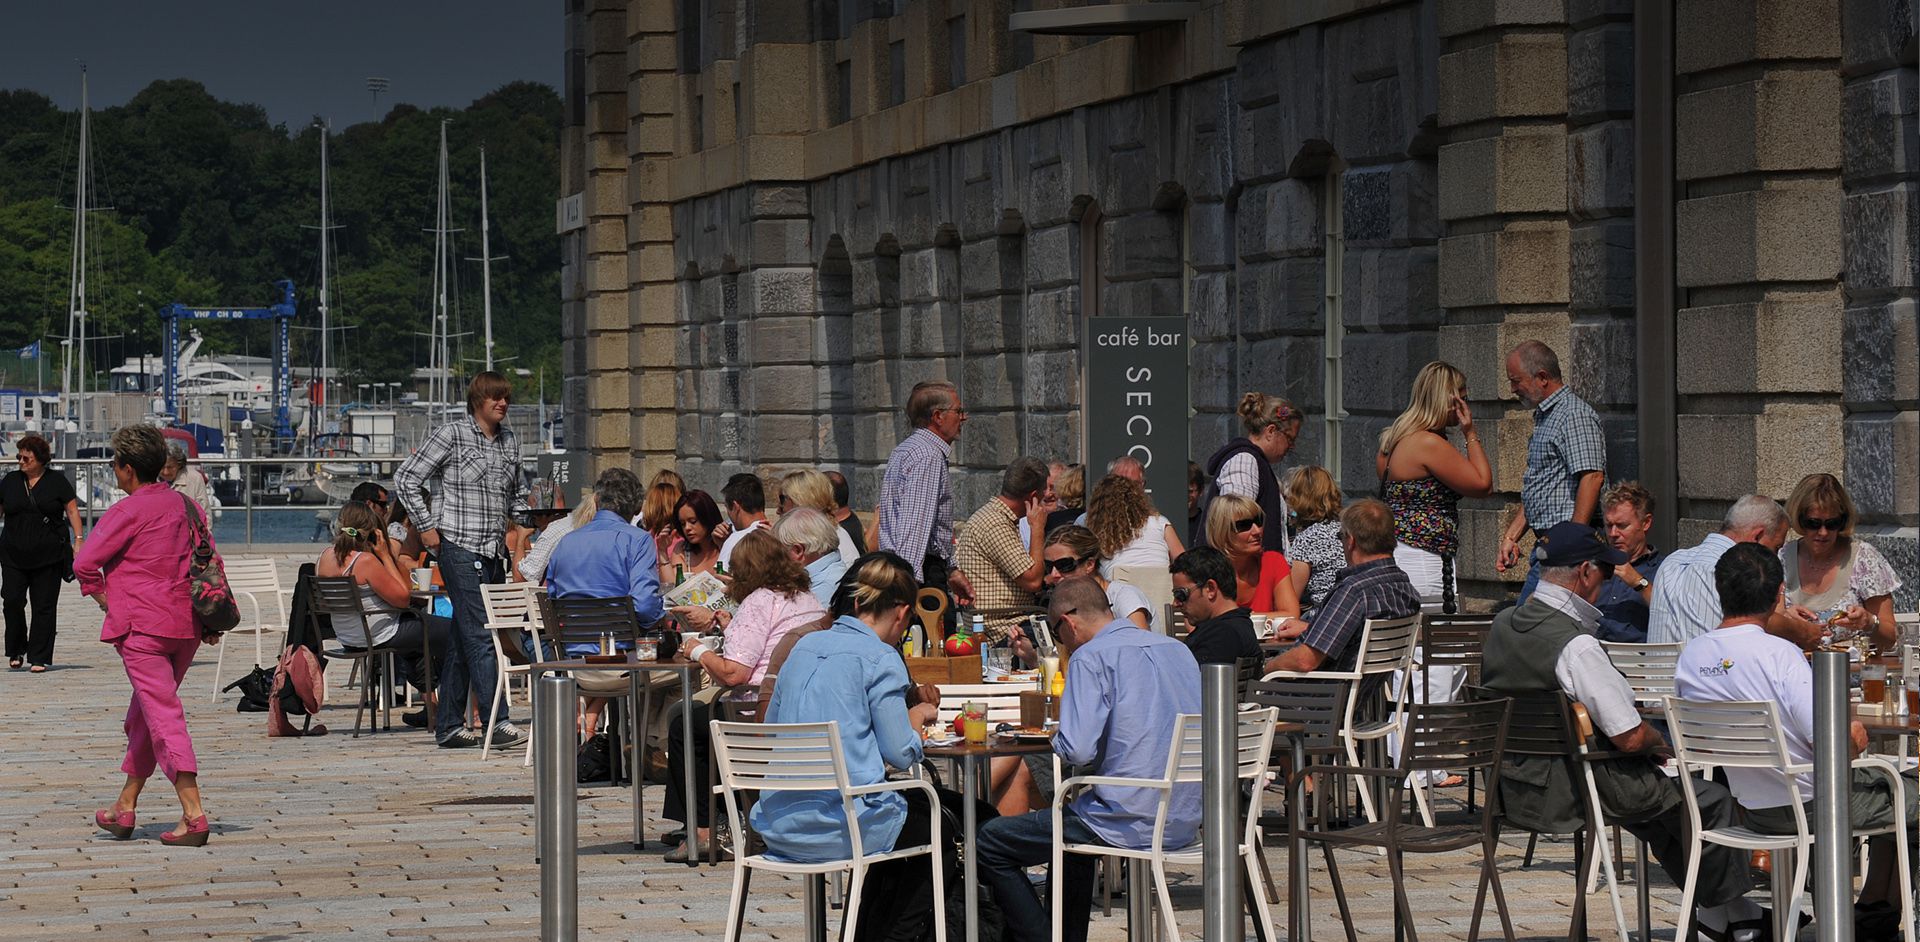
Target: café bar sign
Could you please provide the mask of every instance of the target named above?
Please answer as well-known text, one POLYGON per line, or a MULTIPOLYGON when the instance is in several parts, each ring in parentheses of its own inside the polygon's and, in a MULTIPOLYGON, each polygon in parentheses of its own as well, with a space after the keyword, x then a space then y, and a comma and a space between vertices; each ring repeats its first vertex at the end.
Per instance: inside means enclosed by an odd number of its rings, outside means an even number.
POLYGON ((1188 322, 1184 316, 1112 317, 1087 318, 1084 346, 1086 353, 1085 394, 1083 398, 1089 493, 1110 460, 1128 454, 1143 463, 1147 493, 1159 513, 1173 521, 1186 520, 1186 474, 1189 447, 1188 322))

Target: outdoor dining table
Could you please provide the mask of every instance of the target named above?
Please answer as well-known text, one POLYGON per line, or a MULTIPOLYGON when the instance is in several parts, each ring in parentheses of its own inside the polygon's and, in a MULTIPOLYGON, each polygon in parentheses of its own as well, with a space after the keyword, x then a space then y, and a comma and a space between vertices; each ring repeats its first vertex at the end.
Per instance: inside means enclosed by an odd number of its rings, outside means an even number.
POLYGON ((978 942, 978 897, 976 841, 978 824, 975 798, 986 799, 986 766, 989 759, 1004 756, 1022 756, 1030 754, 1051 754, 1051 740, 1022 740, 996 734, 983 743, 957 742, 949 744, 927 744, 924 750, 925 757, 955 760, 961 769, 962 821, 964 851, 963 872, 966 925, 966 942, 978 942))
MULTIPOLYGON (((605 662, 597 660, 590 662, 580 657, 536 662, 529 667, 534 678, 545 672, 567 672, 583 670, 611 670, 628 672, 630 684, 630 715, 633 719, 634 739, 630 753, 629 771, 633 813, 633 846, 637 851, 644 846, 644 810, 642 802, 647 717, 641 708, 643 674, 657 670, 677 671, 680 675, 683 708, 681 719, 683 739, 689 749, 694 741, 692 724, 693 676, 700 668, 699 662, 677 657, 666 660, 638 658, 633 651, 628 651, 624 660, 605 662)), ((694 762, 684 762, 685 791, 687 807, 695 800, 694 762)), ((687 867, 697 867, 701 861, 698 856, 689 853, 687 867)))

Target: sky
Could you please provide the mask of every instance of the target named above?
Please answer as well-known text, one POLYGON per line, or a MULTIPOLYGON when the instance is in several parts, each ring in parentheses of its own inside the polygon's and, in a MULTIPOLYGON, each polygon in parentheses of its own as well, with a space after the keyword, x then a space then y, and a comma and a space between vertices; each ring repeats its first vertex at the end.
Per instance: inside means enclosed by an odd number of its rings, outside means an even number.
POLYGON ((271 120, 297 127, 323 115, 337 128, 377 118, 395 104, 462 107, 507 82, 530 79, 560 89, 563 76, 564 15, 561 0, 0 0, 0 89, 27 88, 46 94, 64 109, 78 106, 81 62, 87 66, 90 101, 95 108, 122 104, 155 79, 189 78, 202 82, 216 98, 264 106, 271 120), (376 107, 366 79, 376 76, 390 80, 376 107))

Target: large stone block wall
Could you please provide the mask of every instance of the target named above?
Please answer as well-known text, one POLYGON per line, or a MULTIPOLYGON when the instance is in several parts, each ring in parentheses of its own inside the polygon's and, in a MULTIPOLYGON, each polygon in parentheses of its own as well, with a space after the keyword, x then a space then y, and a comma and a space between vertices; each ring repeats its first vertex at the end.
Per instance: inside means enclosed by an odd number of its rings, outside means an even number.
MULTIPOLYGON (((845 32, 802 2, 708 0, 696 56, 666 0, 582 0, 575 38, 587 51, 588 116, 563 141, 567 188, 586 192, 590 226, 569 243, 565 329, 576 432, 605 460, 678 466, 694 485, 716 490, 730 473, 833 466, 849 473, 858 506, 871 504, 886 455, 907 429, 900 407, 913 382, 939 377, 958 383, 971 416, 955 452, 958 511, 978 506, 1015 454, 1101 463, 1111 456, 1080 456, 1080 331, 1087 315, 1189 314, 1193 456, 1201 460, 1236 430, 1232 412, 1243 390, 1284 394, 1310 415, 1289 465, 1337 460, 1350 493, 1372 492, 1374 444, 1423 362, 1441 357, 1464 369, 1497 479, 1494 496, 1466 501, 1460 574, 1474 594, 1493 595, 1518 575, 1493 573, 1494 545, 1515 504, 1532 418, 1507 391, 1502 358, 1521 339, 1542 339, 1560 353, 1569 384, 1599 409, 1609 435, 1609 479, 1637 476, 1632 0, 1495 3, 1341 0, 1317 15, 1279 15, 1250 0, 1209 0, 1185 31, 1109 40, 1033 38, 1031 54, 1002 30, 1011 0, 908 0, 901 16, 862 13, 845 32), (1340 421, 1325 422, 1329 294, 1342 310, 1340 421), (906 103, 892 107, 886 56, 904 42, 906 103), (851 62, 846 102, 834 86, 840 62, 851 62)), ((1908 0, 1682 0, 1676 6, 1678 468, 1682 543, 1693 542, 1737 495, 1756 489, 1782 497, 1809 470, 1842 472, 1861 507, 1866 533, 1902 567, 1904 608, 1920 593, 1913 538, 1920 521, 1919 155, 1914 33, 1908 0)))

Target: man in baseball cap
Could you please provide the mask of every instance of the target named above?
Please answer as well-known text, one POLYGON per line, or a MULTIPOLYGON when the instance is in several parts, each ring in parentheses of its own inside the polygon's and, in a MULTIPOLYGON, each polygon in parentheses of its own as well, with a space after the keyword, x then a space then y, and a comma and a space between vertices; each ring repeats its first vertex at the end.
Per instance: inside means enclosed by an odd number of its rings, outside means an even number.
MULTIPOLYGON (((1660 732, 1641 719, 1629 684, 1611 664, 1594 633, 1601 615, 1594 602, 1616 566, 1629 561, 1594 529, 1571 521, 1555 525, 1541 536, 1541 579, 1534 593, 1522 604, 1497 615, 1486 640, 1480 682, 1497 693, 1520 695, 1556 691, 1585 706, 1600 744, 1628 755, 1606 761, 1608 774, 1595 777, 1608 824, 1617 823, 1644 841, 1677 885, 1686 875, 1688 823, 1680 785, 1659 769, 1671 752, 1660 732)), ((1534 833, 1571 833, 1586 826, 1583 800, 1562 758, 1508 755, 1501 770, 1501 802, 1509 824, 1534 833)), ((1705 936, 1745 940, 1764 928, 1764 912, 1743 897, 1751 886, 1743 851, 1708 844, 1701 859, 1696 914, 1705 936)), ((1695 781, 1704 827, 1723 827, 1733 822, 1733 800, 1723 785, 1695 781)))

